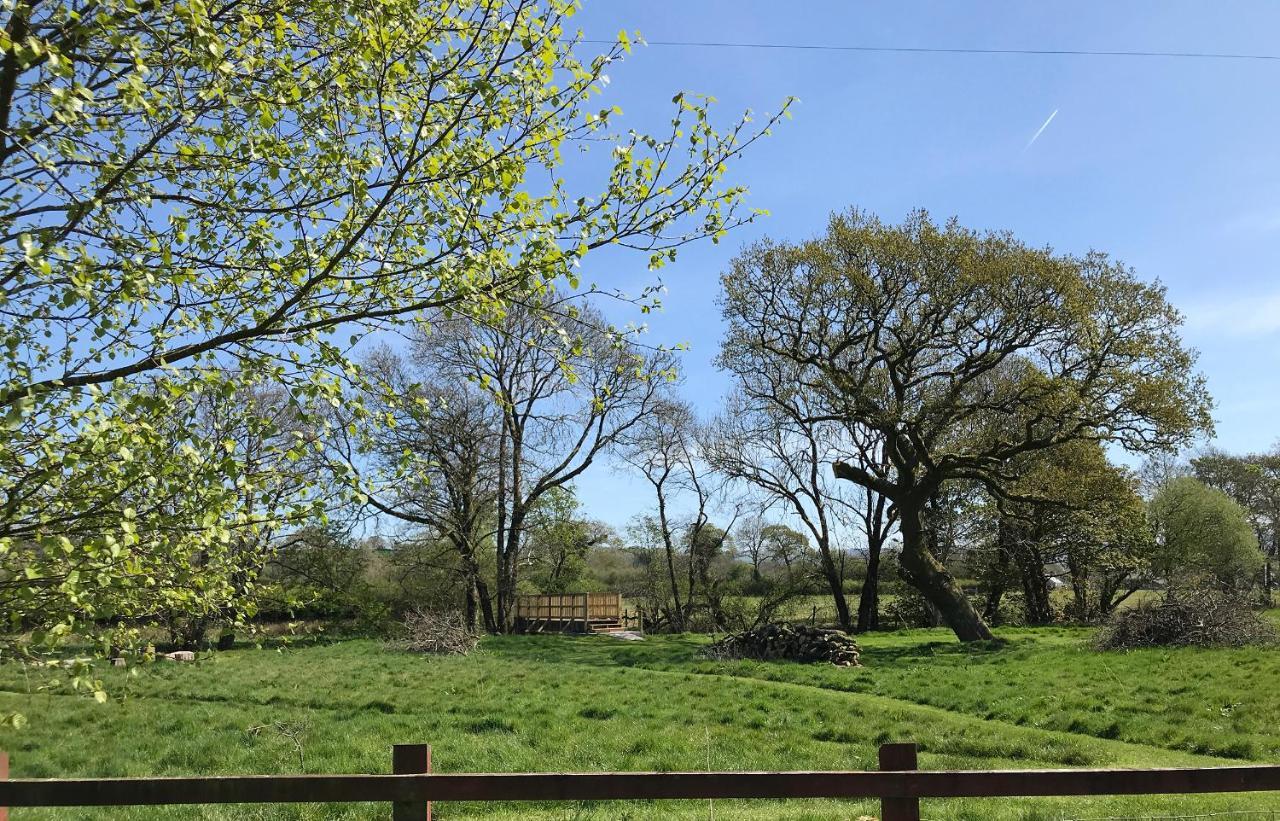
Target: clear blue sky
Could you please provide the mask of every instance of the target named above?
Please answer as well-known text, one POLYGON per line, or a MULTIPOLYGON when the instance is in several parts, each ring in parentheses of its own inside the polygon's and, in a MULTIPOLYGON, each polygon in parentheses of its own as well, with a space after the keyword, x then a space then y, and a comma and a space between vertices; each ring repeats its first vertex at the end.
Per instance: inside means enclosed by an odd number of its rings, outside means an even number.
MULTIPOLYGON (((661 275, 669 290, 664 314, 649 319, 655 341, 688 343, 685 394, 704 412, 713 413, 729 381, 711 365, 722 329, 715 305, 719 274, 739 246, 760 235, 797 240, 819 231, 830 211, 856 205, 895 222, 913 207, 925 207, 940 219, 954 215, 971 228, 1008 228, 1027 241, 1073 252, 1103 249, 1168 287, 1171 301, 1189 317, 1184 337, 1196 348, 1217 404, 1217 445, 1230 450, 1267 449, 1280 433, 1280 62, 1111 57, 846 53, 649 46, 612 68, 607 100, 624 108, 623 126, 660 132, 674 92, 689 90, 716 95, 725 123, 745 108, 772 112, 788 94, 801 99, 793 118, 738 166, 734 178, 751 186, 750 204, 770 209, 772 216, 721 243, 688 249, 661 275), (1027 143, 1055 109, 1058 114, 1029 149, 1027 143)), ((794 3, 697 0, 590 1, 575 20, 592 39, 638 28, 648 40, 733 41, 846 45, 1280 53, 1280 2, 816 2, 794 3)), ((603 465, 578 484, 589 514, 619 526, 652 503, 643 486, 603 465)), ((630 266, 588 269, 589 279, 636 284, 648 276, 639 259, 630 266)))

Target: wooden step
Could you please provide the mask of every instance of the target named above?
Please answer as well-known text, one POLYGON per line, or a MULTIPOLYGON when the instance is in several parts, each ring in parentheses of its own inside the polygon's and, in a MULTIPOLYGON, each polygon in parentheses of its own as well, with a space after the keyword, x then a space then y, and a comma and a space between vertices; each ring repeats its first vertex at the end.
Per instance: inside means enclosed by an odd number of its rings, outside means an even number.
POLYGON ((594 633, 610 633, 621 632, 625 629, 621 625, 615 624, 610 625, 596 624, 591 625, 591 631, 594 633))

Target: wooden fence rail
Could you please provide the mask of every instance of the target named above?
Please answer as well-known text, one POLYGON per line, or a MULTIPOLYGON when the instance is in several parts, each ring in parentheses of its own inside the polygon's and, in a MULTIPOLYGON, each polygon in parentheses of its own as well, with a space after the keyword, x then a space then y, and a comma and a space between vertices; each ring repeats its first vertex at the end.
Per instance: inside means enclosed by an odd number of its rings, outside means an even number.
POLYGON ((915 771, 915 744, 889 744, 880 748, 880 771, 818 772, 745 772, 429 774, 430 755, 426 745, 398 745, 393 757, 397 774, 58 779, 15 779, 0 782, 0 806, 17 807, 154 805, 167 804, 392 802, 395 821, 429 818, 429 801, 564 801, 650 799, 881 798, 883 821, 913 821, 919 818, 919 798, 1123 795, 1269 791, 1280 790, 1280 766, 1264 765, 1190 769, 1123 769, 959 771, 915 771))

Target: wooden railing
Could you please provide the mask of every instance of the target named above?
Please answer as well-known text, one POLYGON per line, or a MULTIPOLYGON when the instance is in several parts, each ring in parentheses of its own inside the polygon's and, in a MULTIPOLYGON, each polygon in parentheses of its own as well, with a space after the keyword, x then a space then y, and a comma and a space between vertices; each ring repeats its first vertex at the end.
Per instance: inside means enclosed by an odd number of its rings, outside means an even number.
POLYGON ((826 772, 746 772, 430 774, 430 749, 425 745, 397 745, 393 750, 393 774, 60 779, 16 779, 0 782, 0 806, 21 807, 253 803, 392 802, 394 821, 430 818, 429 801, 561 801, 691 799, 879 798, 882 821, 918 821, 921 798, 1059 796, 1218 793, 1280 790, 1280 766, 1266 765, 1192 769, 1107 769, 959 771, 918 771, 915 744, 887 744, 879 748, 880 771, 826 772))
POLYGON ((582 622, 622 619, 621 595, 617 593, 578 593, 571 594, 519 595, 516 601, 516 618, 529 621, 582 622))

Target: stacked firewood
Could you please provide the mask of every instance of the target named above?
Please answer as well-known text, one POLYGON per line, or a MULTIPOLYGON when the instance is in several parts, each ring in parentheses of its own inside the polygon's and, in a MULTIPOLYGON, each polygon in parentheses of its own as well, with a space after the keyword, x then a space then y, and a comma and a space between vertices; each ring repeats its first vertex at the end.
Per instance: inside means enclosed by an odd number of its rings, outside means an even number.
POLYGON ((802 625, 774 623, 739 633, 731 634, 710 645, 706 655, 719 659, 787 660, 810 663, 825 662, 840 666, 859 666, 859 651, 856 641, 845 632, 802 625))

